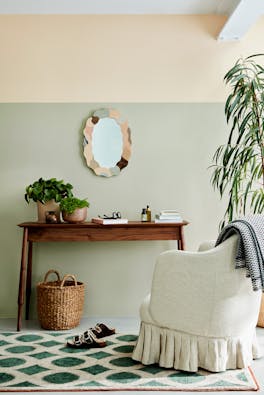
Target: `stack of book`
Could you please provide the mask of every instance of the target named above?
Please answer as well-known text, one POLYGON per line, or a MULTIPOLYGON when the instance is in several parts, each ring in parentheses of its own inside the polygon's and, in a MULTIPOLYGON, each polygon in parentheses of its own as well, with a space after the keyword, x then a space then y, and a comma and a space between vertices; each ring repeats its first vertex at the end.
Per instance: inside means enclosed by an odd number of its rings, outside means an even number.
POLYGON ((156 215, 155 219, 155 223, 180 223, 182 222, 182 218, 178 211, 174 210, 163 210, 158 214, 156 215))

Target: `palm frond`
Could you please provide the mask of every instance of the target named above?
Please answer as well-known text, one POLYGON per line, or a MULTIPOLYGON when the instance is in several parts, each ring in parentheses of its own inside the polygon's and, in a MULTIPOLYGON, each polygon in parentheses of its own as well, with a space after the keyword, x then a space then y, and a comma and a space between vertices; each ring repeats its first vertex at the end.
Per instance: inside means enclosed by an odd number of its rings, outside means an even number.
POLYGON ((264 67, 255 62, 255 58, 264 54, 256 54, 243 59, 239 59, 231 69, 225 74, 224 79, 225 83, 230 86, 232 90, 226 101, 224 110, 226 118, 227 124, 231 122, 230 132, 227 138, 227 143, 222 145, 217 148, 213 156, 213 172, 211 178, 212 186, 219 191, 221 199, 227 193, 228 199, 227 207, 220 225, 222 228, 227 221, 232 221, 237 215, 244 214, 248 211, 255 213, 261 213, 264 209, 264 179, 263 175, 264 169, 264 132, 263 128, 264 120, 264 67))

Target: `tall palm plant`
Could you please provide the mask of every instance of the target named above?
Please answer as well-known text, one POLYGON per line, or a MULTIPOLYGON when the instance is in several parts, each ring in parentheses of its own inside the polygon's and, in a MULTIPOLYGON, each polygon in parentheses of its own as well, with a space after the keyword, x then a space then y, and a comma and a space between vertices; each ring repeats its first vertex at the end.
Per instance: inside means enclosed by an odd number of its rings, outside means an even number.
POLYGON ((240 58, 235 64, 227 73, 224 78, 225 83, 231 86, 231 92, 228 97, 225 106, 225 112, 227 123, 231 123, 231 129, 228 138, 227 143, 218 147, 213 157, 213 171, 211 182, 215 189, 219 190, 221 198, 228 193, 228 202, 224 217, 221 223, 221 228, 228 222, 232 221, 236 216, 245 215, 248 211, 252 213, 262 213, 264 208, 264 68, 255 61, 260 54, 250 56, 244 59, 240 58))

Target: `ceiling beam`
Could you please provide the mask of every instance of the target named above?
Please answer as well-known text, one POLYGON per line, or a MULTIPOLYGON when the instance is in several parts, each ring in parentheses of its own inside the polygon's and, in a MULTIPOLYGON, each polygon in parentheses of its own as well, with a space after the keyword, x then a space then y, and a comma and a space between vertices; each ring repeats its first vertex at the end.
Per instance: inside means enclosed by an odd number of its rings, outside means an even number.
POLYGON ((231 14, 226 23, 219 34, 217 39, 220 41, 227 41, 238 40, 242 38, 256 21, 264 12, 264 2, 261 0, 240 0, 234 10, 231 14))

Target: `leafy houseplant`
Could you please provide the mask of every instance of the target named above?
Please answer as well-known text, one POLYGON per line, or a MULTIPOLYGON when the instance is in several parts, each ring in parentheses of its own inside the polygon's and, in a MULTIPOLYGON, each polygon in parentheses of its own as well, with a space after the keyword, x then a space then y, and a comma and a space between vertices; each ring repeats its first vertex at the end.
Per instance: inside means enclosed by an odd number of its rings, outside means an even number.
POLYGON ((264 206, 264 69, 260 64, 256 63, 255 58, 261 55, 254 55, 244 58, 239 59, 236 63, 227 73, 224 78, 226 84, 230 85, 232 90, 227 99, 225 106, 225 112, 227 123, 231 121, 231 129, 228 138, 227 143, 218 147, 213 158, 213 165, 214 169, 211 180, 213 186, 219 190, 221 198, 227 193, 229 197, 227 207, 220 227, 224 227, 225 223, 233 220, 236 216, 245 215, 247 211, 254 213, 262 213, 264 206))
POLYGON ((40 179, 31 184, 26 187, 25 199, 28 204, 31 200, 37 202, 38 212, 38 222, 45 222, 45 216, 46 212, 51 210, 55 211, 58 223, 60 221, 60 217, 59 202, 64 198, 72 196, 72 190, 73 186, 68 183, 64 183, 64 181, 53 178, 46 180, 40 177, 40 179))
POLYGON ((85 199, 80 199, 76 197, 72 196, 71 197, 67 197, 60 202, 60 207, 64 221, 72 223, 77 223, 84 222, 87 216, 87 209, 89 206, 89 202, 85 199))
POLYGON ((57 202, 59 202, 64 198, 72 195, 72 190, 73 186, 69 183, 65 184, 63 180, 57 180, 56 178, 52 178, 47 180, 40 178, 40 179, 29 185, 26 188, 25 200, 29 203, 31 199, 35 202, 39 201, 43 204, 53 199, 57 202))
POLYGON ((85 199, 79 199, 73 196, 63 199, 60 203, 60 207, 62 212, 63 211, 69 214, 71 214, 73 213, 75 209, 80 208, 89 207, 89 202, 85 199))

